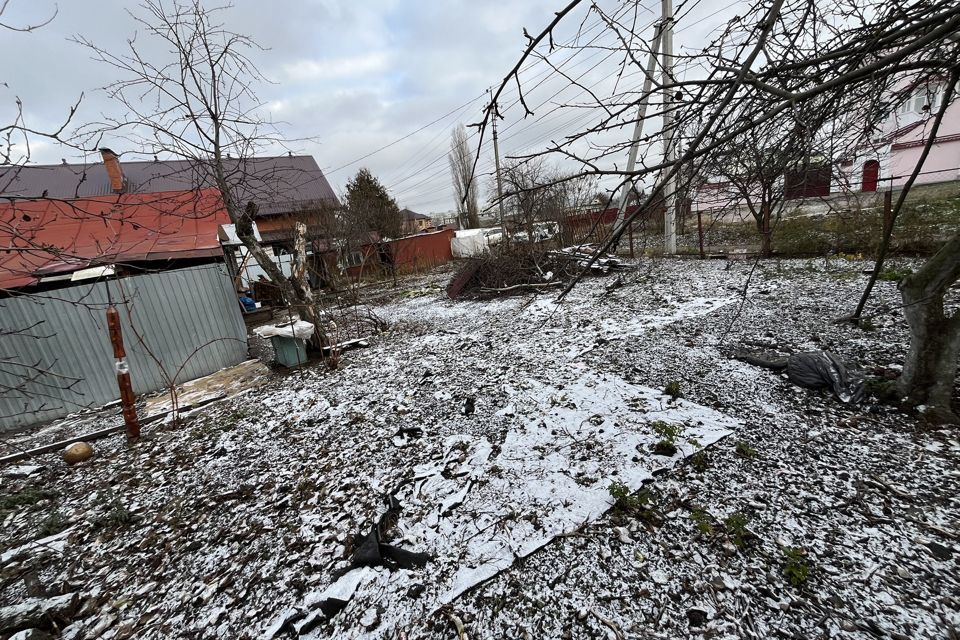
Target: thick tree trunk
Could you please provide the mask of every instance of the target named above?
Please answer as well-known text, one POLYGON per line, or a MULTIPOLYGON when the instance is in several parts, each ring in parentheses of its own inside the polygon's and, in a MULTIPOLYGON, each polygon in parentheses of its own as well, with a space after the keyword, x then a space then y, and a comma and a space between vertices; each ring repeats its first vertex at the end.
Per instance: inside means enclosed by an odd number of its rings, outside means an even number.
POLYGON ((944 309, 944 296, 950 286, 960 278, 960 234, 957 234, 915 273, 904 279, 900 285, 905 314, 911 333, 909 348, 899 383, 899 392, 910 404, 926 406, 925 414, 933 421, 944 423, 960 423, 951 405, 960 351, 960 311, 947 316, 944 309))
POLYGON ((253 228, 253 223, 256 213, 256 206, 250 201, 242 213, 237 213, 235 205, 227 204, 228 214, 234 224, 238 237, 259 265, 265 272, 272 284, 279 288, 284 300, 288 303, 295 303, 299 301, 291 283, 283 274, 281 269, 256 238, 253 228))
POLYGON ((310 342, 317 348, 326 347, 326 337, 322 327, 322 315, 319 310, 307 277, 306 268, 306 245, 307 225, 298 221, 295 226, 295 235, 294 258, 291 273, 291 284, 295 294, 302 303, 298 309, 305 320, 314 324, 315 330, 310 342))
POLYGON ((242 214, 237 215, 235 205, 227 205, 228 214, 234 222, 238 237, 266 274, 272 283, 279 288, 285 302, 296 310, 303 319, 313 324, 316 328, 310 343, 319 348, 326 346, 326 336, 322 329, 322 318, 306 278, 305 267, 306 248, 305 244, 306 226, 302 223, 297 223, 296 251, 297 259, 292 271, 293 278, 286 278, 279 266, 256 238, 253 228, 253 221, 256 215, 256 204, 248 202, 242 214))

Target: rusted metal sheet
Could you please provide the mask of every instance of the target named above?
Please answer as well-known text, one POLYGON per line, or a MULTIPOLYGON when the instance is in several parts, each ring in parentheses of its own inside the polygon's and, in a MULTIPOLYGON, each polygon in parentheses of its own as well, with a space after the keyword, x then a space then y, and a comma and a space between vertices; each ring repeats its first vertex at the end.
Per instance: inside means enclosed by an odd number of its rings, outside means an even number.
POLYGON ((40 275, 71 272, 93 265, 194 258, 222 255, 217 235, 218 227, 229 220, 218 189, 197 191, 125 194, 74 200, 34 200, 0 203, 0 221, 18 221, 15 225, 0 225, 0 245, 15 250, 0 253, 0 288, 13 289, 35 285, 40 275))
POLYGON ((463 270, 448 285, 446 290, 447 296, 451 299, 456 299, 462 291, 464 287, 476 273, 482 264, 480 260, 471 260, 463 270))

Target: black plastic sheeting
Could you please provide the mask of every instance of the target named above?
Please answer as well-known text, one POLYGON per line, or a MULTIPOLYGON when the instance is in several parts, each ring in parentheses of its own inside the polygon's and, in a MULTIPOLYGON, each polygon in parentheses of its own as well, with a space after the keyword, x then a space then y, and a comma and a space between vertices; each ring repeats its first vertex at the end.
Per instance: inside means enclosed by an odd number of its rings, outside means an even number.
POLYGON ((758 366, 787 373, 788 378, 796 385, 811 389, 829 389, 843 403, 858 404, 865 398, 865 379, 861 374, 848 368, 837 356, 827 351, 813 351, 794 354, 786 358, 767 358, 757 355, 742 353, 735 355, 736 359, 758 366))
MULTIPOLYGON (((334 573, 334 577, 338 578, 355 568, 383 566, 391 570, 399 569, 412 569, 425 566, 432 558, 430 554, 414 552, 383 542, 384 533, 389 527, 389 523, 397 518, 401 510, 401 506, 395 495, 399 487, 387 499, 388 509, 371 528, 367 534, 361 532, 354 537, 355 549, 349 565, 334 573)), ((332 618, 348 605, 348 601, 335 598, 328 598, 319 602, 317 606, 327 618, 332 618)))
POLYGON ((865 380, 862 375, 851 371, 832 353, 825 351, 815 351, 790 355, 788 359, 786 371, 789 379, 799 386, 816 389, 829 388, 839 400, 846 403, 859 404, 865 397, 865 380))

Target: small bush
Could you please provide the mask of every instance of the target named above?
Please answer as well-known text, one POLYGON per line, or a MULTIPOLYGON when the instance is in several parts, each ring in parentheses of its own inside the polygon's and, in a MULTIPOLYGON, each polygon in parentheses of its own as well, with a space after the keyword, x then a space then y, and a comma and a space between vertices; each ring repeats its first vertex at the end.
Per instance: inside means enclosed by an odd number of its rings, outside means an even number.
POLYGON ((93 520, 94 528, 115 528, 131 524, 136 521, 136 517, 120 500, 111 490, 98 492, 95 502, 106 509, 104 513, 93 520))
POLYGON ((806 583, 809 577, 810 571, 810 566, 805 552, 802 548, 792 547, 784 547, 782 550, 784 558, 783 574, 792 586, 799 587, 806 583))
POLYGON ((727 516, 724 522, 724 528, 733 543, 738 547, 744 547, 750 534, 747 528, 749 521, 748 517, 741 512, 733 512, 727 516))
POLYGON ((704 449, 700 449, 691 456, 691 464, 697 472, 702 473, 706 471, 709 467, 709 459, 705 450, 704 449))
POLYGON ((614 500, 614 509, 618 511, 626 512, 634 510, 642 505, 639 501, 638 497, 632 494, 626 485, 617 481, 613 481, 608 488, 609 493, 614 500))
POLYGON ((902 280, 913 273, 913 270, 907 267, 888 267, 880 272, 878 275, 878 280, 898 282, 902 280))
POLYGON ((38 532, 41 537, 51 536, 60 533, 70 526, 69 520, 58 510, 53 510, 41 523, 38 532))
POLYGON ((43 501, 56 498, 59 495, 54 491, 32 487, 27 487, 16 493, 4 495, 0 495, 0 515, 4 515, 9 512, 17 510, 22 507, 33 507, 43 501))
POLYGON ((678 381, 672 381, 667 383, 665 387, 664 392, 666 395, 670 396, 672 400, 676 400, 683 397, 680 384, 678 381))
POLYGON ((712 519, 702 508, 696 507, 691 511, 690 518, 700 532, 705 535, 711 535, 714 530, 712 519))
POLYGON ((652 492, 648 488, 643 488, 632 494, 626 485, 614 480, 607 489, 614 500, 613 510, 620 514, 637 516, 645 520, 654 520, 654 514, 652 506, 654 499, 652 492))
POLYGON ((677 441, 677 439, 681 436, 685 429, 684 425, 680 424, 673 424, 662 421, 654 421, 650 425, 655 434, 659 436, 661 439, 673 444, 677 441))
POLYGON ((660 439, 654 447, 654 452, 658 455, 672 456, 677 452, 676 444, 686 428, 681 424, 673 424, 662 421, 655 421, 649 424, 653 431, 660 439))
POLYGON ((752 447, 749 442, 742 440, 738 440, 735 445, 735 451, 737 455, 743 458, 750 459, 755 458, 758 454, 755 448, 752 447))

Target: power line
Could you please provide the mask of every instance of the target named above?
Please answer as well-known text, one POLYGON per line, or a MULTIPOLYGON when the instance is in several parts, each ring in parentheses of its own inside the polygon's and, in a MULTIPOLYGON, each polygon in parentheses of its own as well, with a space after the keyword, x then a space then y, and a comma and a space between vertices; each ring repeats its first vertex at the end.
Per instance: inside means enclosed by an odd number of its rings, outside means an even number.
POLYGON ((401 137, 367 154, 334 169, 325 171, 328 176, 354 164, 362 161, 376 154, 401 142, 443 120, 451 115, 460 111, 471 105, 484 97, 485 92, 451 111, 412 132, 401 137))
MULTIPOLYGON (((530 80, 546 74, 542 79, 531 87, 527 92, 536 90, 604 35, 609 33, 609 29, 603 29, 557 65, 552 65, 543 72, 534 76, 530 80)), ((539 109, 564 92, 576 87, 578 82, 623 49, 614 48, 594 64, 567 84, 534 107, 539 109)), ((533 138, 524 142, 523 147, 531 146, 534 140, 551 136, 565 128, 584 122, 595 115, 595 108, 590 108, 544 133, 539 133, 533 138)), ((535 127, 542 126, 545 121, 563 117, 563 105, 559 105, 553 110, 547 113, 547 117, 528 122, 501 140, 513 139, 535 127)), ((416 190, 435 181, 445 172, 445 168, 441 167, 420 180, 396 192, 396 196, 406 198, 417 195, 416 190)), ((402 179, 392 182, 391 187, 395 189, 401 184, 424 174, 446 157, 446 152, 406 175, 402 179)), ((578 32, 568 43, 575 41, 591 31, 605 20, 599 17, 591 26, 578 32)), ((607 79, 603 78, 587 87, 579 87, 571 99, 590 91, 607 79)), ((575 66, 580 66, 603 52, 604 48, 599 48, 585 59, 580 58, 575 66)), ((519 120, 505 126, 504 133, 515 127, 523 121, 519 120)), ((520 102, 519 97, 505 107, 504 111, 520 102)), ((630 8, 628 7, 612 15, 615 21, 621 14, 630 8)), ((521 71, 531 69, 539 61, 533 61, 521 71)), ((637 31, 644 31, 657 21, 653 21, 637 31)), ((483 168, 490 164, 488 160, 484 163, 483 168)), ((695 7, 701 0, 697 0, 693 5, 695 7)), ((648 7, 642 7, 647 11, 652 12, 648 7)))

